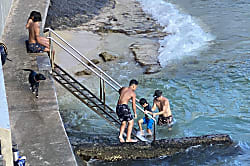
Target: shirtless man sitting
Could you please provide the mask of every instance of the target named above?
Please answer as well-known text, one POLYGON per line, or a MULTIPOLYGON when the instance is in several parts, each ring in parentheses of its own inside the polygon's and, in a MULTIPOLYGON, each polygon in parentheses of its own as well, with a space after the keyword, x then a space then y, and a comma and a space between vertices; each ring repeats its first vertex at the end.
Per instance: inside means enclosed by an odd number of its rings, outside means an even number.
MULTIPOLYGON (((25 27, 27 28, 25 29, 29 29, 30 25, 35 21, 33 21, 35 16, 38 15, 42 15, 40 13, 36 11, 32 11, 30 14, 29 19, 28 17, 27 23, 25 27)), ((42 45, 46 46, 45 47, 49 48, 49 39, 48 39, 45 37, 40 36, 40 38, 42 45)))
POLYGON ((138 82, 135 80, 131 80, 129 84, 129 87, 123 87, 119 90, 120 96, 117 104, 116 111, 117 114, 121 122, 119 138, 120 142, 125 142, 123 135, 128 121, 127 135, 126 142, 137 142, 137 140, 135 140, 131 139, 131 134, 133 127, 134 124, 133 115, 132 115, 128 106, 128 102, 132 99, 132 106, 134 113, 135 119, 137 118, 136 109, 136 96, 135 91, 138 85, 138 82))
POLYGON ((153 105, 152 110, 154 111, 157 107, 159 111, 158 113, 153 113, 153 117, 156 117, 154 116, 159 115, 158 122, 157 124, 160 125, 166 125, 171 126, 173 121, 173 118, 168 99, 162 96, 162 91, 158 90, 156 90, 153 97, 154 97, 153 105))
MULTIPOLYGON (((47 52, 49 53, 50 49, 49 44, 46 42, 45 41, 44 37, 41 37, 40 34, 40 27, 39 22, 43 21, 42 20, 40 12, 36 12, 34 13, 33 14, 33 21, 29 21, 27 26, 29 31, 29 43, 28 48, 32 53, 47 52)), ((53 55, 52 55, 53 57, 55 53, 53 49, 53 55)))

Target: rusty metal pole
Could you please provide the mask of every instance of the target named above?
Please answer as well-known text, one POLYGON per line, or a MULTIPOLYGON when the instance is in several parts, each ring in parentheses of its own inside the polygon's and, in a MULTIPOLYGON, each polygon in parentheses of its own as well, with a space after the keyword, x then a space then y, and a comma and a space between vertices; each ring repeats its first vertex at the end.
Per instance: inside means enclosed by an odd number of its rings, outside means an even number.
POLYGON ((156 139, 156 122, 154 120, 154 132, 153 141, 157 140, 156 139))

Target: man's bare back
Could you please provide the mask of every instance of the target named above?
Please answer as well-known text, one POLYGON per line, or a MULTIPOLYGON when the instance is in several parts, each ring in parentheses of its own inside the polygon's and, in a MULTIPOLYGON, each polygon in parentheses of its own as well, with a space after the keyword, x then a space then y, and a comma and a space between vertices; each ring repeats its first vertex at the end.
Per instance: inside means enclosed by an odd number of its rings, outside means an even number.
POLYGON ((38 33, 38 36, 39 38, 40 26, 38 22, 31 22, 29 26, 29 43, 37 43, 36 33, 37 35, 38 33))
POLYGON ((123 87, 120 92, 120 96, 118 102, 118 104, 128 104, 129 100, 135 96, 136 95, 135 93, 131 88, 127 87, 123 87))

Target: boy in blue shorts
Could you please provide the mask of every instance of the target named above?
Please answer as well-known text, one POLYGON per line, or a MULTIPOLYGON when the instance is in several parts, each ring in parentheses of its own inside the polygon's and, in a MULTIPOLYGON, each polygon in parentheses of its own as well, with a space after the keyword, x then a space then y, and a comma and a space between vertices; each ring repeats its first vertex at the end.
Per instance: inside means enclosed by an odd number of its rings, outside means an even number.
POLYGON ((155 121, 147 116, 149 115, 146 115, 146 113, 152 114, 151 106, 149 104, 146 99, 142 98, 141 98, 139 102, 140 104, 144 109, 145 113, 145 117, 144 118, 139 120, 138 123, 140 129, 141 135, 144 135, 142 127, 142 124, 147 124, 147 133, 151 135, 152 135, 152 132, 151 131, 153 127, 154 122, 155 121))

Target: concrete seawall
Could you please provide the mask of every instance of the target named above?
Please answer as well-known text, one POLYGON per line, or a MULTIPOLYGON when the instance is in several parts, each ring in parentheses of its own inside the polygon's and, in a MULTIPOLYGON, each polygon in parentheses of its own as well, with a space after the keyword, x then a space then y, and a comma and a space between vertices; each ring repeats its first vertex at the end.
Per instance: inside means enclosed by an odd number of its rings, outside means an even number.
POLYGON ((55 91, 54 82, 48 71, 39 67, 38 63, 39 59, 48 57, 46 54, 29 54, 26 52, 25 41, 28 37, 28 34, 25 25, 30 12, 34 10, 41 12, 43 20, 42 26, 43 28, 49 4, 49 0, 41 0, 37 1, 25 0, 13 0, 11 11, 6 22, 2 39, 7 45, 9 53, 8 57, 13 60, 10 62, 6 62, 4 69, 4 75, 10 120, 12 138, 13 142, 18 144, 20 155, 27 157, 27 165, 38 166, 52 165, 53 166, 70 166, 77 165, 75 158, 61 119, 55 91), (36 99, 34 95, 30 92, 27 78, 29 73, 22 70, 24 68, 32 69, 44 74, 47 78, 47 80, 40 83, 39 94, 39 99, 36 99))

